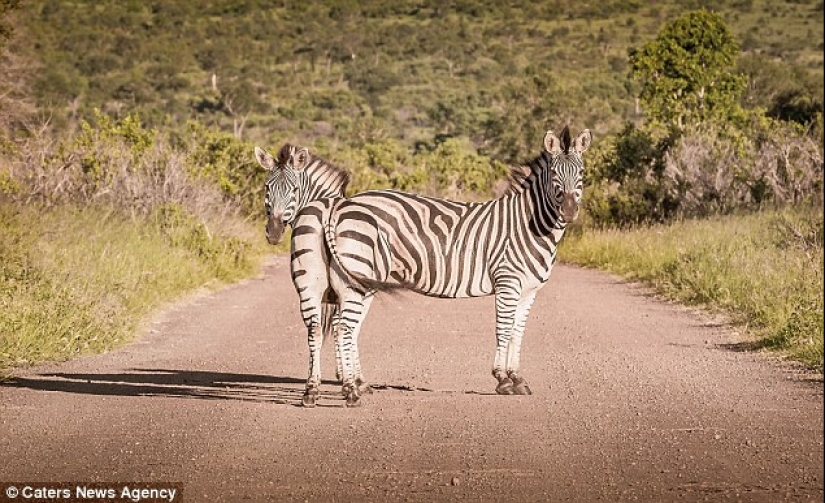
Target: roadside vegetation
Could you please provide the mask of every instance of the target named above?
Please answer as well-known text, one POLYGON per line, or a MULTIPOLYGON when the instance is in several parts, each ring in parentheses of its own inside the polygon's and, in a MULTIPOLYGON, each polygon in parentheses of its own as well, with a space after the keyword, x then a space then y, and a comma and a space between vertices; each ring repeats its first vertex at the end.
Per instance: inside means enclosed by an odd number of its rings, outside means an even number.
MULTIPOLYGON (((243 209, 251 195, 236 189, 226 174, 225 148, 213 148, 207 156, 204 148, 239 144, 233 137, 195 131, 196 141, 173 140, 142 126, 134 115, 118 121, 97 113, 95 124, 83 122, 79 133, 59 141, 36 138, 20 143, 0 188, 0 340, 0 372, 44 360, 67 358, 81 353, 105 351, 132 338, 142 319, 158 306, 196 288, 235 281, 255 272, 265 251, 258 221, 245 216, 243 209)), ((262 176, 250 168, 249 177, 262 176)))
POLYGON ((823 218, 822 207, 801 206, 744 215, 731 215, 653 225, 628 230, 606 229, 587 229, 567 240, 560 250, 562 260, 580 265, 600 268, 653 286, 657 292, 671 299, 723 313, 750 338, 746 348, 776 350, 821 372, 823 367, 823 218))
POLYGON ((252 159, 255 144, 275 150, 287 141, 310 148, 353 174, 351 194, 369 188, 393 188, 465 200, 489 199, 504 188, 509 167, 534 156, 547 129, 590 128, 595 140, 588 154, 583 220, 561 248, 565 259, 635 275, 684 300, 723 309, 749 327, 762 343, 822 368, 821 221, 815 219, 823 204, 823 1, 769 0, 568 2, 404 1, 263 2, 258 0, 223 0, 200 5, 183 0, 153 2, 0 0, 0 369, 109 348, 132 335, 140 319, 160 303, 205 284, 235 280, 257 269, 261 256, 263 173, 252 159), (761 305, 772 295, 733 290, 723 281, 703 283, 678 267, 715 258, 734 277, 819 294, 819 304, 810 304, 810 296, 782 296, 793 306, 761 305), (778 268, 765 256, 811 257, 819 276, 778 268), (645 242, 658 257, 636 262, 632 253, 611 252, 624 240, 645 242), (736 230, 740 243, 710 240, 688 246, 693 233, 724 237, 736 230))
POLYGON ((0 203, 0 257, 0 372, 44 360, 63 359, 84 353, 108 350, 131 339, 145 317, 160 305, 196 288, 237 280, 255 272, 261 250, 231 238, 207 237, 202 223, 193 219, 171 222, 168 215, 159 214, 149 219, 132 219, 112 209, 63 206, 60 211, 45 211, 39 206, 18 207, 0 203))

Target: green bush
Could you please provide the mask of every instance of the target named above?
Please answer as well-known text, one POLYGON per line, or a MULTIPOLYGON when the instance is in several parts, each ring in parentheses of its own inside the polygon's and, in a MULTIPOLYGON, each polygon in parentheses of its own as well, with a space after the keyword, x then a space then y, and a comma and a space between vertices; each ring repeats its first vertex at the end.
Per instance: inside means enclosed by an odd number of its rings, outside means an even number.
POLYGON ((584 206, 591 220, 599 226, 624 226, 650 222, 663 222, 671 219, 729 213, 740 210, 823 201, 823 161, 821 137, 817 138, 817 128, 807 129, 797 124, 771 119, 757 112, 746 115, 747 119, 737 123, 720 123, 711 121, 681 130, 667 130, 629 125, 616 136, 603 139, 586 159, 587 183, 584 206))
POLYGON ((259 215, 262 211, 262 193, 267 174, 254 161, 252 152, 254 147, 251 143, 240 140, 231 134, 207 128, 192 121, 188 125, 187 151, 189 171, 198 178, 204 179, 217 186, 230 199, 239 203, 246 214, 259 215))

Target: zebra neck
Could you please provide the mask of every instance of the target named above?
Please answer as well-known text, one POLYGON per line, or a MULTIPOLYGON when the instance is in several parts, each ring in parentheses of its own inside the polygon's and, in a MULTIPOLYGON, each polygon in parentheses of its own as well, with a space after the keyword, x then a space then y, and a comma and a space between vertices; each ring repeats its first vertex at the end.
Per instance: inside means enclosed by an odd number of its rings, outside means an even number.
POLYGON ((299 207, 302 208, 308 203, 319 199, 344 196, 342 188, 337 185, 326 185, 320 184, 311 180, 304 180, 305 189, 300 190, 299 207))
POLYGON ((525 198, 523 206, 526 213, 526 221, 531 235, 538 238, 549 238, 557 243, 566 228, 566 223, 562 221, 559 210, 553 205, 552 200, 547 193, 541 180, 537 179, 529 188, 520 194, 525 198))

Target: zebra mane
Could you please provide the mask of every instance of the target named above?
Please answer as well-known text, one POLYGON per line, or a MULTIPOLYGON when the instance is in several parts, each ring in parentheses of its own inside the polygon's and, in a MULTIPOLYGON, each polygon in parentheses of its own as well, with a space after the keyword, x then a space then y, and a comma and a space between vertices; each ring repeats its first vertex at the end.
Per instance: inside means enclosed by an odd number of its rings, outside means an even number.
POLYGON ((353 176, 347 171, 329 162, 322 158, 310 154, 308 165, 306 171, 308 178, 312 181, 326 177, 332 178, 340 188, 342 194, 345 192, 353 176))
MULTIPOLYGON (((344 169, 339 167, 324 159, 313 154, 306 148, 308 155, 306 165, 303 170, 311 183, 325 181, 333 186, 340 187, 341 193, 345 192, 352 177, 350 173, 344 169)), ((286 143, 279 152, 278 157, 278 166, 285 166, 289 159, 291 152, 302 149, 302 147, 286 143)))
POLYGON ((548 153, 542 151, 541 154, 533 159, 511 167, 509 175, 509 186, 505 194, 511 194, 521 192, 531 186, 537 178, 538 174, 549 166, 549 159, 547 159, 548 153))

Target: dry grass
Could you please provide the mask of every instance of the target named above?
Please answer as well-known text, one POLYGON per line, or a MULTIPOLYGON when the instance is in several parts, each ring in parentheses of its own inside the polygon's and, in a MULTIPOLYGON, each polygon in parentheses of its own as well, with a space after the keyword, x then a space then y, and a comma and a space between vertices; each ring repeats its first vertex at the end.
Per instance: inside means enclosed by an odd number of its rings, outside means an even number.
POLYGON ((157 132, 143 128, 134 116, 115 122, 101 116, 96 127, 85 124, 78 134, 55 139, 40 135, 16 146, 15 153, 0 160, 0 368, 0 372, 44 360, 68 358, 79 353, 103 351, 131 338, 140 319, 160 304, 196 287, 233 281, 253 273, 265 249, 261 222, 244 215, 238 202, 193 168, 191 145, 177 145, 157 132))
POLYGON ((821 371, 823 364, 823 219, 821 206, 813 206, 754 214, 682 222, 627 231, 609 230, 586 230, 577 236, 571 236, 561 247, 561 258, 566 261, 600 268, 651 284, 661 293, 683 302, 725 312, 753 338, 755 348, 773 349, 821 371))
POLYGON ((63 359, 82 353, 106 350, 131 339, 140 320, 159 305, 195 288, 233 281, 255 272, 264 243, 238 241, 218 235, 206 239, 191 222, 178 223, 174 228, 160 219, 129 219, 116 212, 96 208, 74 209, 66 205, 50 211, 41 208, 0 204, 0 255, 4 256, 0 264, 0 372, 44 360, 63 359), (193 232, 196 237, 187 241, 179 237, 193 232))

